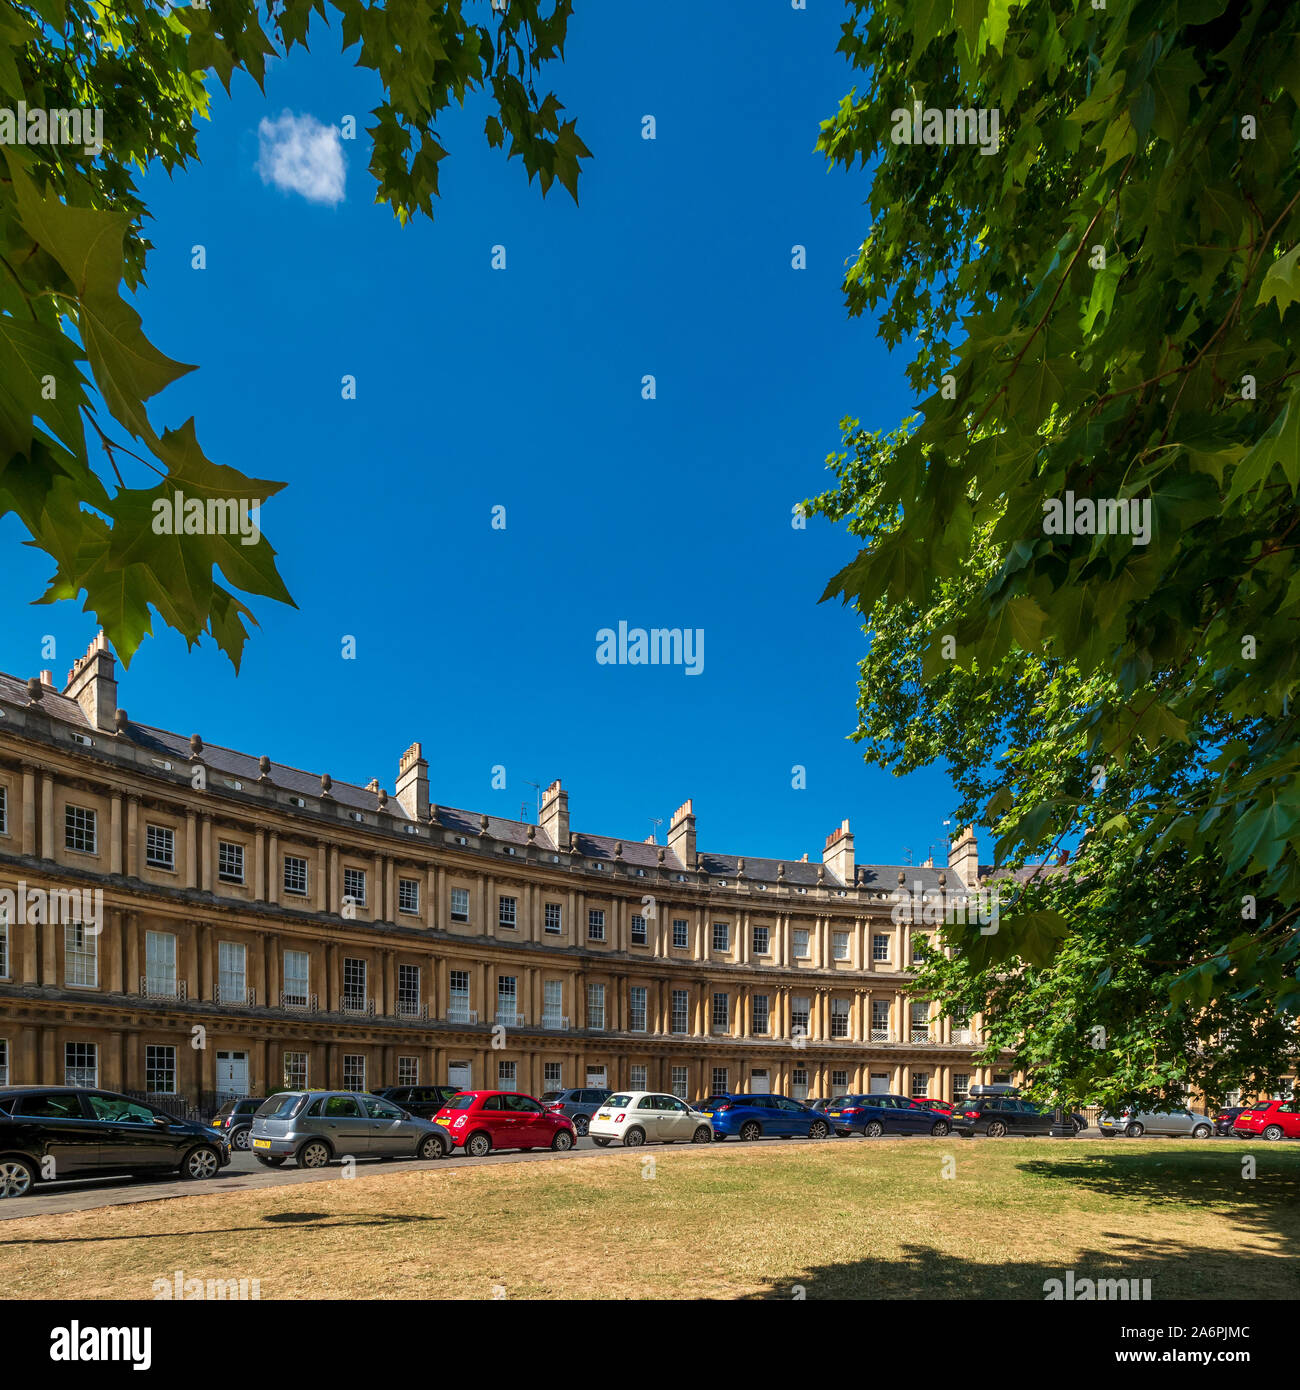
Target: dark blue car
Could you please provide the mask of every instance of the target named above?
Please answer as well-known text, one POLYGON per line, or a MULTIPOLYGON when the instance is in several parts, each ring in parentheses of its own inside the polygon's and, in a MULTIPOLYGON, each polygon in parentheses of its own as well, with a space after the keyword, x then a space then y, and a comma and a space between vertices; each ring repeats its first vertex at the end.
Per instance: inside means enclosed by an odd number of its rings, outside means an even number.
POLYGON ((858 1133, 870 1137, 877 1137, 886 1133, 904 1134, 947 1135, 952 1127, 951 1119, 943 1113, 926 1108, 924 1102, 893 1094, 871 1094, 842 1097, 827 1109, 826 1117, 840 1136, 858 1133))
POLYGON ((713 1126, 715 1139, 722 1140, 732 1136, 748 1141, 767 1136, 817 1138, 829 1137, 831 1131, 826 1117, 800 1102, 775 1094, 729 1094, 712 1096, 694 1107, 710 1118, 713 1126))

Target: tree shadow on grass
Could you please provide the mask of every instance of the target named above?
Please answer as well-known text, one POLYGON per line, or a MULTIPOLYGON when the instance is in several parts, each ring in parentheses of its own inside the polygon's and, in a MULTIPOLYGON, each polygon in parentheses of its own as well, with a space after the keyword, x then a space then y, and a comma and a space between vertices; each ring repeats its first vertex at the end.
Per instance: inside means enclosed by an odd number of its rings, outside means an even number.
MULTIPOLYGON (((1072 1270, 1076 1287, 1083 1280, 1122 1280, 1127 1291, 1133 1280, 1150 1280, 1152 1301, 1196 1299, 1293 1300, 1300 1297, 1300 1269, 1287 1254, 1212 1249, 1175 1240, 1104 1239, 1107 1244, 1081 1249, 1072 1235, 1069 1243, 1073 1253, 1058 1260, 1005 1260, 995 1263, 978 1263, 919 1244, 902 1245, 894 1256, 812 1267, 796 1279, 775 1281, 748 1299, 867 1300, 990 1300, 1045 1301, 1050 1280, 1065 1281, 1072 1270)), ((1014 1243, 1014 1233, 1008 1233, 1008 1244, 1014 1243)))
MULTIPOLYGON (((1241 1299, 1296 1300, 1300 1293, 1300 1152, 1262 1144, 1225 1150, 1220 1146, 1194 1150, 1125 1149, 1053 1159, 1030 1159, 1016 1166, 1028 1176, 1115 1199, 1113 1211, 1088 1217, 1074 1210, 1063 1217, 1061 1258, 974 1261, 918 1243, 903 1245, 886 1257, 812 1267, 800 1278, 771 1283, 757 1298, 795 1298, 801 1285, 806 1299, 965 1299, 1044 1300, 1048 1280, 1064 1280, 1071 1268, 1077 1280, 1151 1280, 1152 1299, 1241 1299), (1153 1235, 1148 1226, 1177 1220, 1179 1211, 1221 1216, 1241 1235, 1241 1249, 1230 1238, 1215 1245, 1193 1243, 1180 1235, 1153 1235), (1256 1177, 1244 1177, 1242 1159, 1254 1157, 1256 1177), (1080 1222, 1091 1220, 1091 1229, 1080 1230, 1080 1222)), ((984 1209, 974 1200, 966 1213, 972 1232, 987 1246, 993 1222, 1007 1225, 1001 1242, 1013 1256, 1019 1235, 1014 1214, 984 1209)))
POLYGON ((187 1238, 265 1231, 265 1223, 296 1224, 313 1229, 346 1227, 351 1229, 380 1228, 418 1222, 438 1222, 447 1219, 441 1216, 413 1214, 396 1214, 348 1216, 323 1213, 278 1213, 261 1217, 262 1224, 230 1228, 213 1228, 195 1231, 144 1231, 115 1235, 0 1240, 0 1247, 12 1247, 187 1238))

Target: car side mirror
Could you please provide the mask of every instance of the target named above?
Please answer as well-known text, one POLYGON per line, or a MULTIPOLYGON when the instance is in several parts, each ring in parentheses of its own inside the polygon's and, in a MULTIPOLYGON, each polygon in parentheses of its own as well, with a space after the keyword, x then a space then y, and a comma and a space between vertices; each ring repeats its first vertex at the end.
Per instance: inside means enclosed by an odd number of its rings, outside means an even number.
POLYGON ((168 1126, 171 1122, 171 1118, 161 1115, 153 1115, 153 1123, 158 1126, 168 1126))

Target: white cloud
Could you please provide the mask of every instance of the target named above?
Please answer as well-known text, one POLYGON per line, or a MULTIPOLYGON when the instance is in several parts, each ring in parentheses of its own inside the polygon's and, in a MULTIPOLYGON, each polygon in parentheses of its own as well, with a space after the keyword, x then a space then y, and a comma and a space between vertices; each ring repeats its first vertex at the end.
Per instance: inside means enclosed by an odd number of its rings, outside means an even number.
POLYGON ((277 120, 263 119, 258 126, 260 153, 257 168, 264 183, 273 184, 285 192, 296 192, 315 203, 337 204, 345 198, 345 163, 338 129, 322 124, 309 114, 297 116, 286 109, 277 120))

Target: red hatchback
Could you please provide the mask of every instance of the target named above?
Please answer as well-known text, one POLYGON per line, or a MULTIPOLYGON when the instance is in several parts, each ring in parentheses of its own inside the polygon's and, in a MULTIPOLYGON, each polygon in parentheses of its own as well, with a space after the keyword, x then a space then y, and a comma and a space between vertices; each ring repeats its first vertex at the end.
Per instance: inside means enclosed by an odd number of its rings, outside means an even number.
POLYGON ((446 1128, 454 1145, 462 1147, 468 1155, 482 1157, 494 1149, 530 1150, 540 1147, 562 1152, 572 1148, 576 1139, 575 1126, 566 1116, 548 1111, 535 1098, 515 1092, 476 1090, 461 1092, 450 1098, 434 1118, 435 1123, 446 1128))
POLYGON ((1269 1141, 1279 1140, 1285 1137, 1300 1138, 1300 1097, 1289 1100, 1272 1100, 1245 1109, 1233 1120, 1233 1135, 1239 1137, 1258 1135, 1269 1141))

